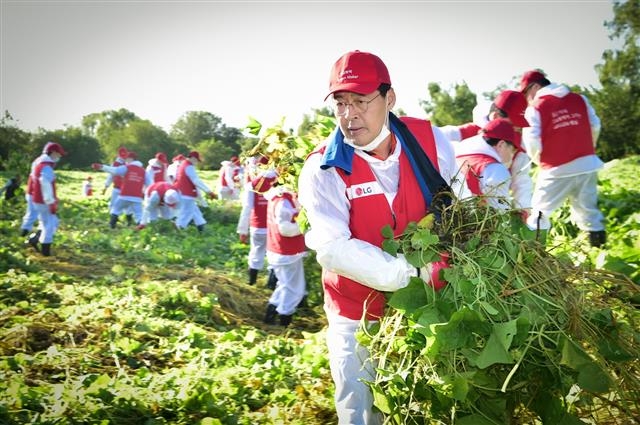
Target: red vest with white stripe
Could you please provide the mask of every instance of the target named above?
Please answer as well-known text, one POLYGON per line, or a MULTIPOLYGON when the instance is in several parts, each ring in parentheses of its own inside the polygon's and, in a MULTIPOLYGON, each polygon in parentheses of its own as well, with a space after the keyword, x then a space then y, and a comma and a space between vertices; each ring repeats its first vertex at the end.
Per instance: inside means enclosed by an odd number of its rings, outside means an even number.
MULTIPOLYGON (((398 191, 390 208, 384 193, 370 193, 376 179, 367 162, 354 154, 351 175, 347 175, 342 169, 336 169, 346 185, 346 192, 350 202, 350 218, 349 227, 353 237, 381 247, 384 239, 380 230, 386 225, 391 225, 395 236, 401 235, 410 221, 418 221, 429 211, 421 194, 420 188, 404 150, 400 156, 400 174, 398 191)), ((345 277, 323 269, 323 285, 325 292, 325 302, 328 308, 342 316, 355 320, 360 320, 366 312, 367 319, 379 319, 384 314, 385 294, 345 277)), ((438 170, 437 150, 430 122, 415 118, 402 117, 401 120, 406 124, 436 168, 438 170)), ((323 154, 324 146, 318 152, 323 154)))
MULTIPOLYGON (((267 229, 267 250, 273 252, 283 255, 293 255, 301 253, 305 251, 304 235, 302 234, 290 237, 284 236, 279 232, 275 215, 275 210, 277 205, 285 200, 294 205, 293 198, 290 193, 285 192, 275 197, 269 201, 267 211, 267 218, 268 222, 267 229)), ((295 215, 291 221, 295 223, 295 215)))
POLYGON ((155 182, 148 186, 146 190, 146 196, 149 198, 154 191, 158 192, 160 200, 160 205, 164 205, 164 198, 166 191, 172 188, 171 184, 165 181, 158 181, 160 182, 155 182))
POLYGON ((191 180, 185 173, 186 168, 194 165, 188 160, 184 160, 180 164, 176 173, 176 179, 174 185, 175 187, 182 195, 194 198, 197 198, 197 189, 191 180))
MULTIPOLYGON (((51 161, 40 161, 35 167, 31 178, 32 194, 32 202, 39 204, 44 204, 44 200, 40 181, 40 177, 42 173, 43 168, 47 166, 53 167, 55 163, 51 161)), ((57 201, 56 191, 55 176, 52 184, 53 190, 53 196, 57 201)))
POLYGON ((250 226, 253 228, 260 228, 262 229, 267 228, 267 211, 268 201, 263 194, 270 189, 276 177, 259 177, 254 179, 251 183, 253 189, 252 196, 254 197, 253 202, 253 208, 250 217, 250 226))
POLYGON ((576 93, 570 93, 562 98, 550 95, 543 96, 536 100, 534 107, 540 112, 541 132, 541 143, 540 164, 542 168, 550 168, 564 164, 581 157, 595 154, 587 107, 582 97, 576 93))
POLYGON ((473 195, 477 196, 482 195, 480 187, 480 179, 483 175, 485 167, 490 164, 498 162, 496 159, 488 155, 482 154, 471 154, 467 155, 461 155, 456 158, 464 169, 467 185, 473 195))
POLYGON ((143 198, 143 189, 145 181, 145 169, 141 166, 130 164, 126 164, 127 171, 123 177, 120 196, 125 196, 143 198))

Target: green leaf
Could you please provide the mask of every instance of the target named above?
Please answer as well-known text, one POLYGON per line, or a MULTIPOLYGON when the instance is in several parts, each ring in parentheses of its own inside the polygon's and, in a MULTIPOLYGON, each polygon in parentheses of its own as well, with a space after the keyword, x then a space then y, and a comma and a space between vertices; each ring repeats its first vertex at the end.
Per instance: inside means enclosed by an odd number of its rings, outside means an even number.
POLYGON ((581 347, 568 338, 564 338, 562 345, 562 353, 561 364, 569 367, 578 372, 577 384, 585 390, 595 392, 606 392, 610 387, 611 383, 609 377, 600 365, 595 362, 581 347))
POLYGON ((258 136, 257 135, 259 134, 262 127, 262 124, 252 117, 249 117, 249 123, 247 124, 245 128, 247 129, 250 134, 258 136))
POLYGON ((478 367, 484 369, 496 363, 505 364, 510 364, 514 362, 513 356, 509 353, 509 349, 514 336, 517 332, 517 319, 506 323, 500 323, 493 325, 493 331, 476 361, 478 367))
POLYGON ((394 237, 394 233, 390 225, 386 224, 381 230, 381 233, 384 238, 389 239, 393 239, 394 237))
POLYGON ((421 307, 425 306, 428 302, 427 293, 424 282, 420 278, 412 277, 407 287, 401 289, 393 293, 388 302, 390 306, 402 312, 406 315, 410 315, 411 314, 421 307))
POLYGON ((391 255, 396 256, 399 249, 400 245, 397 241, 390 239, 384 239, 382 243, 382 250, 391 255))

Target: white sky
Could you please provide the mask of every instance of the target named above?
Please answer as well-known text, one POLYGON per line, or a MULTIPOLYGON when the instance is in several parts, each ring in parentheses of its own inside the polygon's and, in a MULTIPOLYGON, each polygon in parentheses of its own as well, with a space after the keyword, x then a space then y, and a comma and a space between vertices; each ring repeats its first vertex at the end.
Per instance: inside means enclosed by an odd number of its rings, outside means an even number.
POLYGON ((600 63, 603 50, 615 47, 603 22, 613 19, 612 1, 278 1, 190 1, 0 0, 0 114, 7 109, 22 129, 33 131, 40 127, 50 130, 80 125, 83 115, 123 107, 167 130, 187 111, 208 111, 222 118, 224 124, 242 129, 251 115, 268 127, 286 117, 286 126, 296 128, 304 115, 324 105, 331 65, 345 52, 356 49, 376 53, 387 64, 398 99, 396 106, 415 116, 425 116, 418 102, 428 97, 428 82, 438 82, 445 90, 465 81, 476 94, 493 90, 502 83, 515 88, 515 79, 530 68, 542 68, 552 81, 599 87, 594 65, 600 63))

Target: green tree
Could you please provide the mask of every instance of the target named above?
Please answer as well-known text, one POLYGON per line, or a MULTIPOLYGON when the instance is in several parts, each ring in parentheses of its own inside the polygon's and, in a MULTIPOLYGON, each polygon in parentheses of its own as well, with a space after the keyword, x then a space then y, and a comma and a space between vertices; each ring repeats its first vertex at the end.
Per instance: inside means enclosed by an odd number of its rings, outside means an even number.
POLYGON ((232 156, 237 154, 233 151, 231 147, 219 140, 212 139, 210 140, 203 140, 194 147, 200 154, 202 158, 202 163, 199 167, 206 170, 217 170, 221 167, 221 163, 223 160, 227 160, 232 156))
POLYGON ((155 125, 148 120, 143 120, 139 119, 130 122, 126 127, 117 131, 113 134, 118 142, 114 147, 113 153, 115 154, 118 145, 123 145, 128 149, 134 151, 138 155, 138 159, 144 164, 150 158, 154 157, 157 152, 164 152, 170 160, 172 154, 178 150, 176 144, 162 128, 155 125))
MULTIPOLYGON (((21 176, 26 176, 28 173, 31 155, 30 148, 32 144, 31 139, 31 134, 18 128, 13 118, 8 111, 5 111, 4 117, 0 118, 0 170, 10 170, 21 176)), ((27 181, 26 177, 21 180, 27 181)))
POLYGON ((598 155, 606 161, 628 155, 640 153, 640 0, 629 0, 627 1, 615 1, 613 6, 614 18, 605 24, 611 32, 609 37, 613 40, 619 40, 621 45, 620 50, 606 50, 602 56, 604 62, 596 66, 602 90, 589 90, 587 93, 602 122, 602 128, 597 149, 598 155))
POLYGON ((68 128, 50 131, 42 130, 33 136, 34 145, 37 146, 38 152, 32 152, 30 157, 34 158, 38 155, 45 144, 50 141, 54 141, 61 144, 67 154, 61 160, 60 165, 66 169, 89 169, 91 163, 99 160, 103 156, 97 139, 84 133, 82 129, 78 127, 66 127, 68 128))
MULTIPOLYGON (((201 142, 208 141, 215 141, 226 147, 225 151, 237 156, 242 150, 242 145, 244 138, 241 130, 233 127, 229 127, 222 123, 221 118, 209 112, 201 111, 188 111, 173 125, 170 133, 172 138, 178 143, 191 149, 195 149, 201 142)), ((219 155, 215 155, 215 157, 222 155, 222 151, 219 155)))
POLYGON ((476 95, 471 91, 466 83, 453 85, 453 95, 442 89, 438 83, 432 82, 428 84, 429 99, 420 101, 420 104, 433 124, 438 126, 449 125, 456 125, 466 123, 472 121, 472 111, 476 104, 476 95))

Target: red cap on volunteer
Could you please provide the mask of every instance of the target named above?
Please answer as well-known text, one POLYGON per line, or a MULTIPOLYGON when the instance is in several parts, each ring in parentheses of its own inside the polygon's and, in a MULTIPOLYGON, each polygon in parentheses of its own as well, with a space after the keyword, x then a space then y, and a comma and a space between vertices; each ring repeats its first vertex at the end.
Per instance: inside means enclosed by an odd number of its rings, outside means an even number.
POLYGON ((504 111, 514 126, 522 128, 525 127, 529 127, 529 124, 525 118, 524 115, 527 105, 527 101, 522 92, 511 90, 504 90, 493 101, 494 105, 504 111))
POLYGON ((531 70, 524 73, 521 79, 520 86, 520 91, 523 92, 527 89, 528 86, 534 83, 544 80, 547 77, 543 73, 537 70, 531 70))
POLYGON ((520 149, 520 144, 512 125, 509 120, 502 118, 498 118, 500 119, 495 119, 486 124, 483 128, 482 131, 485 136, 490 138, 508 141, 513 144, 516 148, 520 149))
POLYGON ((339 91, 347 91, 362 94, 367 94, 376 90, 382 83, 391 84, 391 81, 387 67, 379 57, 371 53, 355 50, 345 54, 333 65, 330 76, 329 92, 325 98, 339 91))

